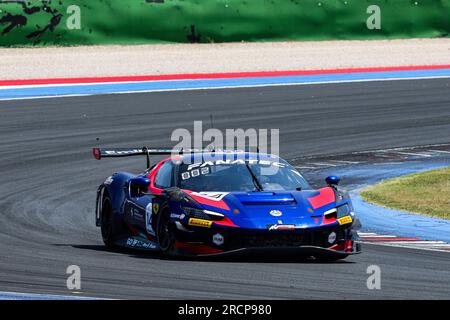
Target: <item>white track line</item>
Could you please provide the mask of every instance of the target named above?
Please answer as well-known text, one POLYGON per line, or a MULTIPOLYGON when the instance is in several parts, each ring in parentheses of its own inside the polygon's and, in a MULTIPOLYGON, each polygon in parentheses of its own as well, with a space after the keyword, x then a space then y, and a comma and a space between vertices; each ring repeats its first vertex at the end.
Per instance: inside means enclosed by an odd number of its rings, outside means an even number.
POLYGON ((397 154, 408 155, 415 156, 428 157, 432 157, 432 155, 425 153, 419 153, 403 152, 393 152, 397 154))
POLYGON ((433 147, 433 148, 437 147, 441 147, 445 146, 446 147, 450 146, 450 144, 446 143, 442 143, 444 144, 432 144, 416 146, 404 147, 389 148, 373 150, 369 150, 363 151, 353 152, 353 154, 369 153, 384 152, 396 151, 409 150, 413 150, 418 148, 419 147, 424 148, 428 148, 433 147))
POLYGON ((423 240, 420 240, 416 241, 389 241, 390 243, 399 244, 404 244, 423 245, 450 245, 442 241, 435 241, 429 240, 431 241, 423 240))
POLYGON ((381 235, 375 234, 377 235, 362 236, 360 237, 377 238, 398 238, 398 236, 392 235, 381 235))
POLYGON ((340 163, 349 164, 358 164, 361 162, 352 161, 336 160, 329 160, 331 161, 340 163))
POLYGON ((427 251, 444 252, 450 253, 450 250, 434 248, 433 247, 429 247, 411 246, 407 246, 407 244, 404 245, 392 244, 389 242, 370 242, 370 245, 374 245, 392 247, 410 249, 423 250, 427 251))
POLYGON ((64 295, 50 294, 30 293, 12 292, 0 291, 0 298, 8 300, 110 300, 108 299, 85 296, 64 295))
MULTIPOLYGON (((380 157, 387 157, 390 155, 380 154, 378 153, 384 153, 392 151, 413 150, 414 150, 420 147, 421 149, 428 148, 444 147, 448 147, 450 146, 449 142, 444 144, 434 144, 420 145, 408 147, 402 147, 383 149, 368 150, 362 151, 352 152, 349 154, 356 155, 365 154, 369 153, 380 157)), ((310 156, 308 157, 297 157, 292 159, 293 161, 296 160, 302 160, 311 159, 315 157, 310 156)), ((332 156, 336 157, 344 155, 341 153, 335 153, 337 154, 332 154, 328 155, 331 157, 332 156)), ((432 150, 427 150, 430 151, 435 151, 439 152, 450 153, 450 151, 432 150)))
POLYGON ((328 167, 330 166, 334 167, 338 166, 338 165, 330 163, 309 163, 316 166, 324 166, 328 167))
POLYGON ((450 154, 450 151, 436 150, 427 150, 431 152, 443 153, 450 154))
POLYGON ((401 239, 402 237, 391 235, 380 235, 376 233, 372 232, 358 232, 358 236, 360 237, 361 241, 373 245, 378 245, 394 247, 412 249, 416 249, 430 251, 446 252, 450 252, 450 243, 444 242, 445 241, 433 240, 396 240, 396 238, 401 239), (386 240, 381 240, 386 238, 386 240), (380 240, 376 240, 379 238, 380 240))
POLYGON ((380 163, 375 163, 372 165, 377 166, 392 165, 401 165, 405 163, 402 162, 384 162, 380 163))
POLYGON ((378 152, 373 154, 377 157, 387 158, 392 157, 392 155, 386 154, 380 154, 380 152, 385 152, 387 153, 391 151, 376 151, 378 152))

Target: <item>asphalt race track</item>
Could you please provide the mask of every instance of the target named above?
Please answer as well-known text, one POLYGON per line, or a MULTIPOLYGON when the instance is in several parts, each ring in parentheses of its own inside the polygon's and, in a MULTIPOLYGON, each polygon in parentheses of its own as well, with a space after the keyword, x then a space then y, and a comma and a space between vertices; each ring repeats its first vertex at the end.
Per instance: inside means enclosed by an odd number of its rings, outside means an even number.
POLYGON ((364 245, 362 254, 338 263, 324 264, 304 259, 257 257, 218 261, 200 260, 166 260, 156 255, 131 251, 117 252, 105 251, 101 241, 100 232, 94 225, 95 189, 111 172, 124 170, 140 172, 146 161, 140 158, 93 160, 91 150, 99 136, 102 146, 152 146, 175 145, 170 140, 171 131, 177 128, 192 129, 194 120, 204 120, 207 127, 210 113, 214 114, 214 126, 220 128, 280 128, 281 154, 288 159, 296 156, 330 154, 364 150, 450 142, 450 79, 378 82, 169 92, 44 99, 0 102, 0 195, 0 291, 73 295, 109 298, 276 298, 285 298, 439 299, 450 298, 450 257, 447 253, 371 245, 364 245), (71 293, 66 287, 66 267, 73 264, 81 266, 81 293, 71 293), (380 266, 382 274, 381 290, 368 290, 366 268, 374 264, 380 266))

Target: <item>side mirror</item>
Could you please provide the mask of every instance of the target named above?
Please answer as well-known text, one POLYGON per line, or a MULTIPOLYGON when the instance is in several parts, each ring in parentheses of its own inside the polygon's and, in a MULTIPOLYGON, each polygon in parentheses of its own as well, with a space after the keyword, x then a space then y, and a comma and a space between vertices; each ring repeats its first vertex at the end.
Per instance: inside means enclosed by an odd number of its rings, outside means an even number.
POLYGON ((129 189, 131 198, 132 197, 137 197, 141 196, 146 193, 150 184, 150 179, 143 177, 138 177, 130 179, 129 184, 129 189))
POLYGON ((338 185, 340 181, 340 177, 336 176, 327 176, 325 180, 328 185, 331 186, 336 186, 338 185))

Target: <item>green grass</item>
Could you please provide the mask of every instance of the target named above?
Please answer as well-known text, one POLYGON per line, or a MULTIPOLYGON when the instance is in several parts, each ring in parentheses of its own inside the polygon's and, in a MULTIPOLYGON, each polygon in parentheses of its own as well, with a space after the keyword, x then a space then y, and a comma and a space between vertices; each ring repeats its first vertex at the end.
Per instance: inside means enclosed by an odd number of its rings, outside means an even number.
POLYGON ((365 201, 386 207, 445 219, 450 219, 450 168, 444 168, 400 177, 383 181, 373 186, 368 187, 361 192, 361 196, 365 201))

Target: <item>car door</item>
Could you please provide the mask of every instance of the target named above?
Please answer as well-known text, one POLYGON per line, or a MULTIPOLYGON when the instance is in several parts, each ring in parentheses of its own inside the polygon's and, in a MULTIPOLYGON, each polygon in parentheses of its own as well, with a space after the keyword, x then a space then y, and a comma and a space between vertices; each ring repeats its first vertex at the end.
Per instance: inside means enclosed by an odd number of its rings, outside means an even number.
POLYGON ((161 194, 164 189, 171 186, 173 173, 171 172, 173 169, 172 161, 163 161, 155 166, 147 175, 151 182, 148 190, 148 194, 137 196, 130 194, 129 193, 125 204, 126 222, 134 228, 146 234, 154 236, 155 234, 156 221, 154 214, 158 213, 161 204, 158 195, 161 194))
POLYGON ((128 225, 130 225, 133 229, 137 229, 138 231, 145 232, 146 211, 148 206, 151 201, 152 196, 145 194, 138 196, 131 193, 128 185, 127 190, 128 194, 124 205, 125 219, 128 225))
POLYGON ((162 194, 163 190, 172 186, 174 182, 174 167, 173 162, 169 159, 158 164, 148 175, 151 181, 149 188, 149 195, 143 195, 145 196, 131 198, 130 211, 132 217, 133 225, 138 229, 151 236, 155 236, 156 234, 157 215, 162 207, 164 198, 158 195, 162 194))

